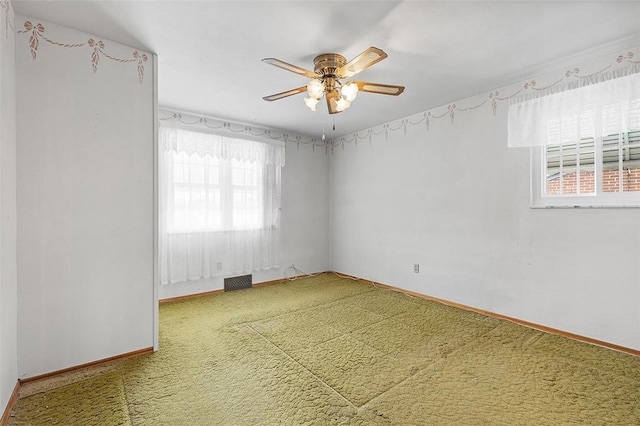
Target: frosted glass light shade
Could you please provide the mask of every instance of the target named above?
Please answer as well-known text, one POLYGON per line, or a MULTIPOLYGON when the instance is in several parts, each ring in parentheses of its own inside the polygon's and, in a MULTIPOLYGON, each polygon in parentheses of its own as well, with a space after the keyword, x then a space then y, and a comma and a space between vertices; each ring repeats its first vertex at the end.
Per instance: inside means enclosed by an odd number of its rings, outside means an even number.
POLYGON ((343 85, 341 89, 341 93, 342 95, 347 101, 352 102, 356 97, 358 92, 358 88, 356 84, 354 83, 348 83, 344 85, 343 85))
POLYGON ((320 81, 316 79, 311 79, 307 85, 307 91, 310 97, 317 100, 321 98, 324 92, 324 86, 321 81, 320 81))
POLYGON ((304 101, 307 107, 312 111, 316 111, 316 105, 319 101, 319 99, 317 99, 310 97, 308 97, 304 99, 304 101))
POLYGON ((351 102, 345 99, 346 98, 341 98, 336 101, 336 111, 340 112, 345 110, 346 109, 350 106, 351 102))

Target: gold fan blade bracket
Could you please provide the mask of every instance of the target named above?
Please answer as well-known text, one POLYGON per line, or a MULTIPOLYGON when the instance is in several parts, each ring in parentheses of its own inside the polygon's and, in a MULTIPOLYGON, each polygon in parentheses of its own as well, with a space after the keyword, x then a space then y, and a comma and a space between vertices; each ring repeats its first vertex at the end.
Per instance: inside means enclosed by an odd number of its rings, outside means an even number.
POLYGON ((274 58, 263 58, 262 62, 293 72, 297 74, 305 76, 309 78, 317 78, 320 76, 314 72, 288 63, 274 58))
POLYGON ((337 100, 340 99, 340 95, 338 91, 334 90, 325 94, 326 101, 329 114, 334 114, 342 112, 337 110, 337 100))
POLYGON ((273 101, 277 100, 294 95, 308 91, 306 86, 303 86, 298 88, 293 89, 283 92, 263 97, 263 100, 268 101, 273 101))
POLYGON ((350 61, 341 67, 336 71, 336 75, 340 78, 348 78, 385 59, 388 55, 382 50, 372 46, 367 49, 350 61))
POLYGON ((403 86, 382 84, 378 83, 363 82, 359 81, 353 81, 357 86, 359 91, 364 92, 397 96, 404 92, 405 87, 403 86))

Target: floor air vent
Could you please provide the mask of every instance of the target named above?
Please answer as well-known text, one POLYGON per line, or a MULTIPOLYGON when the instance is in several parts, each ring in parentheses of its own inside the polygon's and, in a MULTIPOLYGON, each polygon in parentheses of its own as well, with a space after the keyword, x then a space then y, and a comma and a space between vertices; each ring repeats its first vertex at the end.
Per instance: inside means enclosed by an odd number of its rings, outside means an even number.
POLYGON ((224 291, 230 291, 242 289, 251 288, 252 286, 252 274, 248 275, 225 278, 224 281, 224 291))

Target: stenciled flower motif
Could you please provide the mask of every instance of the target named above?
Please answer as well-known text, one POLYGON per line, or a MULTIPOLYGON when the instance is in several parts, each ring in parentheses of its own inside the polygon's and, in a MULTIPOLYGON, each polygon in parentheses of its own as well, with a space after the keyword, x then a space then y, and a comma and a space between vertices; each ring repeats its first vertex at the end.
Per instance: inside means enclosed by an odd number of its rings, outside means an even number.
POLYGON ((140 84, 141 83, 142 84, 144 77, 144 64, 148 59, 147 55, 145 54, 141 54, 137 51, 133 51, 133 56, 137 61, 137 70, 140 84))
POLYGON ((432 115, 430 111, 429 111, 425 113, 424 114, 425 123, 427 131, 429 131, 430 127, 430 118, 432 115))
POLYGON ((633 52, 628 52, 627 54, 623 55, 619 55, 616 59, 617 62, 620 63, 626 60, 631 60, 634 56, 633 52))
POLYGON ((100 56, 100 52, 105 46, 102 41, 95 42, 93 39, 89 39, 87 42, 88 45, 93 48, 91 56, 91 65, 93 74, 97 73, 97 68, 100 56))
MULTIPOLYGON (((24 29, 17 31, 17 33, 30 33, 29 44, 32 60, 36 60, 41 39, 54 46, 65 48, 76 48, 88 45, 91 49, 91 53, 90 62, 93 75, 97 72, 100 60, 106 58, 121 63, 130 63, 137 62, 138 81, 142 84, 144 76, 144 63, 149 60, 148 55, 137 51, 133 51, 133 58, 125 59, 112 56, 105 52, 105 42, 91 38, 82 43, 67 43, 49 39, 45 33, 45 27, 40 23, 34 24, 30 21, 25 21, 23 25, 24 29)), ((0 0, 2 2, 6 4, 6 0, 0 0)))
POLYGON ((37 56, 37 52, 39 45, 39 36, 45 31, 45 27, 41 24, 34 25, 29 21, 25 21, 24 26, 25 30, 21 32, 31 32, 31 35, 29 41, 30 50, 32 55, 32 59, 36 60, 37 56))
POLYGON ((448 105, 448 109, 451 122, 451 124, 454 124, 455 112, 456 108, 456 104, 455 103, 453 104, 448 105))
POLYGON ((489 94, 489 99, 491 99, 491 105, 494 116, 496 115, 497 111, 497 104, 499 92, 498 91, 494 91, 489 94))
POLYGON ((579 72, 580 74, 580 69, 576 67, 572 70, 567 70, 565 73, 565 77, 568 78, 572 76, 578 76, 579 72))

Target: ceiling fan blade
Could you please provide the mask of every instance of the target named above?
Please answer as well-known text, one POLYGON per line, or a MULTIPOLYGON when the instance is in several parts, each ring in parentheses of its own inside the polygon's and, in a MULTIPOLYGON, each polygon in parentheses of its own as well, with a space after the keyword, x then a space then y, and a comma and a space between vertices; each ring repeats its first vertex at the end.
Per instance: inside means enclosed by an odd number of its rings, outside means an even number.
POLYGON ((308 91, 306 86, 303 86, 298 88, 293 89, 283 92, 263 97, 264 101, 273 101, 277 100, 294 95, 308 91))
POLYGON ((387 57, 386 53, 380 49, 372 46, 338 69, 335 73, 341 78, 348 78, 379 62, 387 57))
POLYGON ((335 114, 343 111, 338 111, 337 106, 337 100, 340 99, 340 95, 338 91, 333 91, 325 94, 326 101, 329 114, 335 114))
POLYGON ((261 62, 267 63, 286 70, 305 76, 309 78, 318 78, 319 76, 314 72, 288 63, 274 58, 264 58, 261 62))
POLYGON ((363 82, 359 81, 353 81, 357 86, 359 91, 373 93, 389 95, 397 96, 404 92, 404 86, 382 84, 378 83, 363 82))

